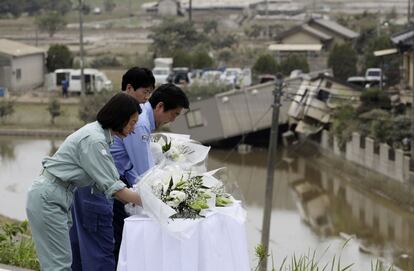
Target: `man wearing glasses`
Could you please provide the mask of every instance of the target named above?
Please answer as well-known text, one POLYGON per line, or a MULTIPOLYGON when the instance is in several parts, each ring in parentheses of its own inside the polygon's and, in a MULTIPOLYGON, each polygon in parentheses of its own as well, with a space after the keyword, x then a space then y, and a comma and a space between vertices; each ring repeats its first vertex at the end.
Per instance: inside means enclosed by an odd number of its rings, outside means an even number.
MULTIPOLYGON (((119 248, 122 237, 123 220, 126 216, 123 204, 119 201, 107 199, 103 193, 99 193, 92 187, 83 187, 76 190, 72 207, 73 226, 70 230, 70 234, 72 253, 72 271, 87 271, 91 270, 112 271, 116 270, 116 260, 118 257, 119 248)), ((122 78, 122 91, 135 98, 137 102, 137 110, 141 119, 145 112, 141 113, 145 103, 147 102, 154 88, 155 83, 155 79, 151 71, 145 68, 133 67, 126 72, 122 78)), ((132 185, 138 175, 134 169, 132 163, 127 160, 118 160, 113 157, 121 179, 129 186, 132 185)), ((122 143, 122 139, 115 137, 114 140, 122 143)))

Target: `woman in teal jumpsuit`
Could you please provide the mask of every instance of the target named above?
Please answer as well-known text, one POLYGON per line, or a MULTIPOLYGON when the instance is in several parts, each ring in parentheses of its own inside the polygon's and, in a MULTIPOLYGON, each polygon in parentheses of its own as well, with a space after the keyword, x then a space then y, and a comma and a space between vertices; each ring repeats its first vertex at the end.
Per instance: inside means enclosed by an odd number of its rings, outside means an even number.
POLYGON ((139 195, 125 187, 124 183, 119 180, 119 175, 109 150, 113 135, 124 137, 132 132, 138 119, 137 106, 135 99, 125 93, 119 93, 110 99, 102 108, 97 115, 97 121, 86 125, 67 137, 58 150, 52 157, 47 157, 42 161, 43 169, 40 175, 34 181, 28 193, 26 211, 30 224, 37 254, 41 265, 41 269, 47 271, 71 270, 72 256, 69 237, 69 230, 71 226, 71 217, 70 207, 72 203, 73 191, 78 187, 91 185, 97 191, 103 192, 109 198, 115 197, 124 202, 130 202, 136 204, 141 204, 139 195))

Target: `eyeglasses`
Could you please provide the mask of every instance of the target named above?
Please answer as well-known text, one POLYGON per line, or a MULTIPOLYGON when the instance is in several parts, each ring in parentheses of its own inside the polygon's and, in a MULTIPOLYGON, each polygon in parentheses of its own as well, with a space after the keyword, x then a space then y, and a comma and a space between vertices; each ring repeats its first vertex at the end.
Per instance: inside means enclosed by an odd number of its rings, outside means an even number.
POLYGON ((153 90, 153 88, 139 88, 137 89, 136 90, 136 91, 140 91, 146 96, 150 96, 152 94, 153 90))

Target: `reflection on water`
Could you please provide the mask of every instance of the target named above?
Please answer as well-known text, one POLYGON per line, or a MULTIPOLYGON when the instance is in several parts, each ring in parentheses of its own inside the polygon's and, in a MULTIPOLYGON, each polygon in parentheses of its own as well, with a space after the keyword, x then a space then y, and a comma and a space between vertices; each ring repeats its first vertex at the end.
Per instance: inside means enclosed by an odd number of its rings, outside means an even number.
MULTIPOLYGON (((287 256, 302 254, 307 254, 316 250, 317 254, 325 254, 323 258, 332 259, 334 253, 341 254, 341 261, 344 265, 354 263, 353 270, 371 270, 370 265, 372 260, 380 259, 380 261, 393 262, 404 270, 414 271, 414 262, 411 255, 414 255, 414 215, 402 209, 397 205, 368 191, 363 191, 346 181, 352 176, 321 167, 315 160, 315 152, 308 155, 304 153, 292 155, 291 151, 281 150, 274 177, 275 185, 271 229, 271 246, 275 260, 279 263, 287 256), (352 239, 342 248, 346 240, 352 239), (329 246, 329 251, 325 251, 329 246)), ((237 181, 240 192, 244 197, 248 211, 249 220, 247 225, 250 245, 251 249, 260 242, 260 232, 263 214, 266 174, 266 164, 267 152, 263 150, 258 150, 246 155, 215 150, 210 154, 209 169, 224 166, 228 167, 227 176, 228 181, 237 181)))
MULTIPOLYGON (((370 270, 371 261, 379 258, 394 262, 404 270, 414 271, 414 265, 412 257, 414 253, 414 215, 388 200, 356 187, 346 181, 353 176, 321 167, 314 158, 303 153, 292 155, 291 151, 281 150, 276 167, 270 239, 270 246, 277 268, 285 257, 295 255, 306 255, 315 251, 317 259, 324 263, 331 261, 334 255, 340 255, 343 266, 354 263, 352 270, 370 270), (343 247, 348 238, 352 239, 343 247)), ((19 219, 26 219, 24 210, 26 192, 35 176, 39 173, 44 156, 54 153, 62 140, 55 140, 0 137, 0 214, 19 219)), ((246 226, 252 264, 255 267, 254 248, 260 242, 265 190, 267 151, 255 149, 252 153, 241 155, 235 152, 212 150, 209 157, 208 168, 213 169, 225 166, 227 169, 222 176, 233 194, 238 198, 242 199, 248 211, 248 219, 246 226)))
MULTIPOLYGON (((33 139, 9 137, 0 137, 0 164, 0 214, 13 218, 21 220, 26 219, 25 209, 26 197, 26 193, 34 178, 39 174, 41 167, 41 160, 51 152, 51 140, 45 139, 33 139)), ((55 140, 55 144, 59 144, 62 142, 55 140)))
POLYGON ((0 142, 0 161, 1 163, 5 163, 10 160, 13 161, 15 158, 14 148, 16 148, 11 144, 1 144, 0 142))

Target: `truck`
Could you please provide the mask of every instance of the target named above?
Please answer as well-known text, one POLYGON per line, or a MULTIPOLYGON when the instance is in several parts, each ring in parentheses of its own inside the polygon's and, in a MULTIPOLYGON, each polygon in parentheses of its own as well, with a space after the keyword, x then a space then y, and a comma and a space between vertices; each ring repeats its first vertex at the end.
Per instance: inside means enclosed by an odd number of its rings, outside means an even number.
MULTIPOLYGON (((57 69, 52 73, 47 75, 47 86, 48 90, 60 90, 62 87, 62 83, 64 79, 69 81, 68 93, 81 93, 81 69, 57 69)), ((108 79, 104 73, 100 71, 95 69, 90 69, 88 68, 84 70, 85 92, 91 94, 89 93, 99 92, 103 90, 113 90, 112 82, 108 79)))

